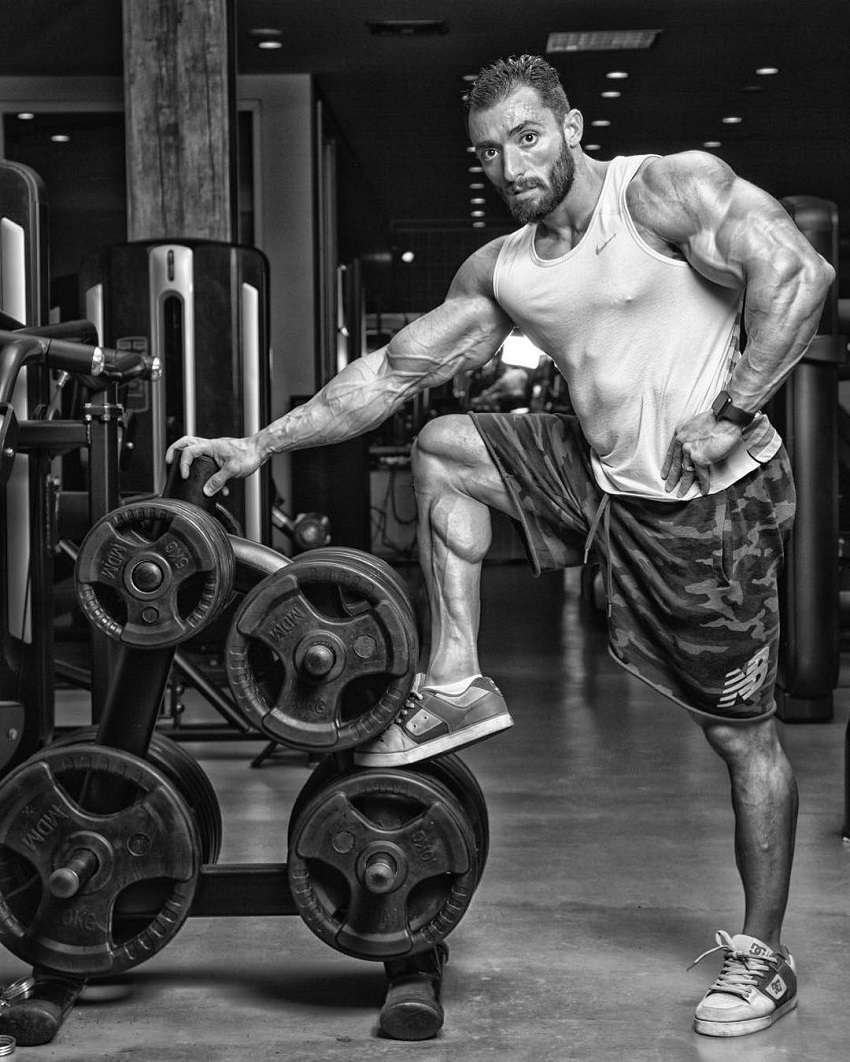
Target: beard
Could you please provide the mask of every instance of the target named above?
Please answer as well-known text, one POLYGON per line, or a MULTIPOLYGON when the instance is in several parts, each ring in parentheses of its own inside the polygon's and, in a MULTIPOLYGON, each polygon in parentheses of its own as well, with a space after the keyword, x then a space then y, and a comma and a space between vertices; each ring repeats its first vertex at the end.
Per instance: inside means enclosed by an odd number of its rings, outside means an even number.
POLYGON ((517 201, 504 190, 500 190, 511 214, 519 224, 537 223, 547 217, 562 202, 569 192, 575 179, 575 162, 564 140, 562 140, 562 149, 545 180, 534 178, 527 182, 519 181, 511 185, 510 189, 515 192, 538 187, 543 190, 542 196, 534 199, 517 201))

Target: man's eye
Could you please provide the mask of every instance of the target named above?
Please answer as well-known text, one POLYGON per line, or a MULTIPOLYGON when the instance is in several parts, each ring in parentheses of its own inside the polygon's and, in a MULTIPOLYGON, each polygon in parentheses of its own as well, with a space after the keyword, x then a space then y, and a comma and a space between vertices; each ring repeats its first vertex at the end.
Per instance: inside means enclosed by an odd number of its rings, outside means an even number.
POLYGON ((530 145, 536 142, 537 138, 537 134, 532 132, 528 132, 522 135, 522 142, 527 145, 530 145))
POLYGON ((486 148, 479 151, 479 156, 482 161, 490 161, 496 157, 496 149, 492 148, 486 148))

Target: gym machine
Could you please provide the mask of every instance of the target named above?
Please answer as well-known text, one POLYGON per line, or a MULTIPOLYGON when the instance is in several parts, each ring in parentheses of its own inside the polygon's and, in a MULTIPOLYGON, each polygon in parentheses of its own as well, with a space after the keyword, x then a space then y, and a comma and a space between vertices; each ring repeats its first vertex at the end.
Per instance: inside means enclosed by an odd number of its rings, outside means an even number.
POLYGON ((413 678, 419 643, 414 607, 395 570, 369 554, 343 547, 317 548, 290 560, 269 547, 228 533, 200 489, 213 463, 197 459, 186 482, 173 476, 171 493, 119 506, 94 524, 80 546, 74 581, 79 605, 91 625, 119 646, 113 681, 98 724, 63 736, 18 766, 0 785, 0 942, 34 970, 0 1002, 0 1032, 29 1045, 51 1041, 86 985, 121 975, 166 947, 190 916, 299 915, 315 935, 345 955, 384 963, 389 985, 379 1020, 384 1034, 413 1041, 434 1036, 444 1022, 440 991, 447 936, 469 908, 488 855, 487 807, 476 779, 456 755, 404 769, 357 769, 352 750, 386 728, 404 704, 413 678), (154 729, 177 645, 206 628, 241 593, 224 648, 228 681, 242 719, 271 740, 322 757, 291 807, 286 864, 219 864, 222 816, 212 787, 200 764, 182 747, 154 729))
MULTIPOLYGON (((836 281, 825 303, 815 338, 790 377, 770 403, 769 416, 786 442, 797 489, 797 509, 794 531, 788 547, 780 587, 781 644, 780 671, 776 687, 777 715, 784 722, 826 722, 833 717, 833 691, 837 685, 840 660, 839 604, 838 415, 839 370, 845 359, 845 341, 838 333, 838 286, 836 281)), ((838 215, 835 203, 809 196, 792 196, 781 201, 799 229, 819 253, 838 269, 838 215)))

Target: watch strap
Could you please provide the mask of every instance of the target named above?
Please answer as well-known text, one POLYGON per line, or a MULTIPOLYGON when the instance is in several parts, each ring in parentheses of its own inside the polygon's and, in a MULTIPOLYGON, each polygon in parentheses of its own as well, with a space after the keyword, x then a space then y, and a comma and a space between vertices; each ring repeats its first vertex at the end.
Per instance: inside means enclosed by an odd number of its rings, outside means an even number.
POLYGON ((726 390, 721 390, 712 404, 712 411, 717 419, 728 420, 743 429, 751 424, 756 414, 742 409, 734 405, 729 394, 726 390))

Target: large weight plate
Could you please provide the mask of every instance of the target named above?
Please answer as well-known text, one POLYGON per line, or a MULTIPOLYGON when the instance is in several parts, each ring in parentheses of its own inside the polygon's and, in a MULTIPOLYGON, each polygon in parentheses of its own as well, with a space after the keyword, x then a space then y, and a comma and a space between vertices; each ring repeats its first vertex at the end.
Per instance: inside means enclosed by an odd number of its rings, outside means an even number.
POLYGON ((418 638, 409 602, 393 585, 323 549, 301 555, 249 591, 235 615, 226 646, 225 660, 232 696, 251 724, 278 742, 303 750, 341 751, 366 741, 385 729, 401 709, 412 683, 418 652, 418 638))
MULTIPOLYGON (((201 856, 203 864, 212 864, 216 862, 220 853, 223 831, 221 810, 213 787, 200 763, 178 743, 162 734, 155 732, 151 735, 149 748, 144 758, 165 774, 186 801, 197 823, 201 845, 201 856)), ((98 726, 90 726, 69 732, 54 740, 49 747, 54 748, 77 744, 95 744, 97 740, 98 726)))
POLYGON ((190 911, 200 873, 201 844, 195 820, 176 789, 163 774, 143 759, 100 746, 76 745, 45 750, 16 769, 0 786, 0 942, 25 962, 63 974, 83 977, 117 974, 156 954, 176 935, 190 911), (74 895, 60 899, 51 886, 53 872, 68 865, 80 850, 95 855, 95 870, 74 895), (121 914, 143 898, 140 909, 157 911, 153 917, 121 914), (104 798, 114 810, 104 812, 104 798))
POLYGON ((374 769, 349 773, 329 780, 301 809, 293 826, 288 864, 291 891, 304 921, 319 938, 347 955, 380 962, 430 949, 456 927, 471 902, 479 875, 477 848, 473 829, 460 803, 446 786, 432 778, 403 771, 374 769))
MULTIPOLYGON (((457 754, 448 753, 438 758, 406 766, 404 770, 427 775, 447 786, 461 803, 474 831, 478 858, 479 878, 483 873, 489 853, 489 813, 483 792, 473 772, 457 754)), ((335 756, 329 754, 316 765, 297 795, 290 812, 288 834, 290 845, 294 828, 306 804, 332 780, 338 779, 357 768, 342 767, 335 756)))
POLYGON ((172 499, 153 499, 125 505, 107 514, 94 525, 83 540, 76 563, 76 592, 83 614, 99 630, 123 644, 145 648, 169 647, 189 639, 211 623, 230 599, 236 566, 227 533, 216 519, 195 506, 172 499))

